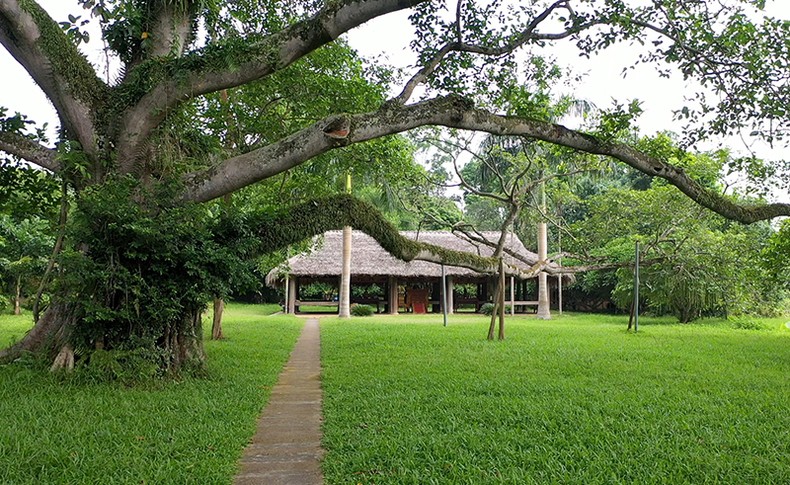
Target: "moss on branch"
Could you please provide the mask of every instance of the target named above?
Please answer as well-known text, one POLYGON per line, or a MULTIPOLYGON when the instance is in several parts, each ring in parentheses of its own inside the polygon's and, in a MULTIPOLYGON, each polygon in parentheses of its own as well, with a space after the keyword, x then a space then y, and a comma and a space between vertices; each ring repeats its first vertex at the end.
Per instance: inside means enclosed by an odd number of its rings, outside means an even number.
POLYGON ((39 29, 40 35, 38 42, 42 51, 51 65, 55 75, 59 78, 56 82, 66 82, 71 95, 88 106, 95 107, 100 105, 100 101, 107 95, 108 89, 98 76, 93 68, 86 58, 63 32, 59 26, 37 2, 30 0, 19 0, 20 7, 30 14, 39 29))
POLYGON ((330 230, 336 230, 349 226, 364 232, 373 238, 388 252, 394 256, 405 261, 410 261, 418 257, 422 260, 426 252, 433 256, 431 260, 449 265, 465 267, 479 271, 492 273, 496 271, 497 263, 496 259, 483 257, 470 253, 452 250, 412 240, 402 236, 395 227, 386 220, 375 207, 349 195, 337 195, 331 197, 314 200, 283 209, 277 213, 263 216, 257 221, 258 232, 261 239, 263 252, 271 252, 305 240, 330 230))

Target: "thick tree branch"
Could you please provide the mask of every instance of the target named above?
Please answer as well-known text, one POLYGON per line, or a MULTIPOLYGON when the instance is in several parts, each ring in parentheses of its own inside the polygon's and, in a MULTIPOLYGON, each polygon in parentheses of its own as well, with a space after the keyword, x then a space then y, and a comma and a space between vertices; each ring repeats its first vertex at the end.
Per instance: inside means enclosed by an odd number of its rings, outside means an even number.
POLYGON ((180 2, 160 2, 158 6, 158 10, 151 22, 149 36, 151 40, 150 56, 154 57, 171 55, 180 56, 192 41, 192 22, 190 10, 193 6, 180 2))
POLYGON ((169 110, 185 100, 201 95, 241 85, 262 78, 286 67, 318 48, 333 41, 349 30, 381 15, 411 7, 427 0, 371 0, 359 1, 346 0, 331 3, 314 16, 258 41, 235 42, 190 54, 183 58, 160 62, 159 72, 176 71, 180 74, 176 80, 171 76, 164 77, 127 111, 122 120, 122 132, 129 134, 119 141, 118 151, 123 171, 131 171, 146 139, 165 117, 169 110))
MULTIPOLYGON (((442 264, 467 268, 484 274, 494 274, 498 272, 499 259, 440 247, 406 238, 372 206, 349 195, 343 194, 311 201, 292 207, 287 208, 274 215, 268 214, 263 216, 257 222, 262 243, 261 251, 269 252, 286 247, 330 230, 338 230, 347 225, 362 231, 377 241, 387 252, 404 261, 419 260, 442 264)), ((507 274, 522 278, 533 278, 541 270, 542 264, 526 270, 513 265, 507 265, 507 274)))
POLYGON ((474 108, 468 100, 452 96, 433 99, 402 107, 392 103, 375 112, 352 115, 342 115, 330 118, 298 132, 274 144, 228 160, 213 168, 187 177, 188 187, 182 199, 196 202, 207 201, 287 170, 331 149, 409 130, 420 126, 435 125, 486 132, 498 135, 520 135, 575 149, 583 152, 612 157, 646 174, 663 178, 699 204, 712 210, 729 219, 749 223, 781 216, 790 216, 790 204, 780 203, 753 205, 740 204, 720 194, 707 190, 687 175, 682 169, 662 160, 643 153, 623 143, 606 140, 549 122, 500 115, 474 108), (348 133, 340 139, 328 136, 323 129, 337 122, 340 117, 349 125, 348 133))
POLYGON ((55 154, 55 150, 45 147, 27 138, 16 133, 6 132, 0 131, 0 150, 15 156, 53 172, 58 172, 60 169, 60 164, 56 159, 55 154))
POLYGON ((79 141, 87 155, 94 157, 98 154, 96 131, 90 111, 96 107, 96 101, 106 94, 106 86, 98 77, 88 61, 69 40, 54 20, 35 1, 0 0, 0 42, 8 51, 26 70, 51 101, 59 115, 63 127, 79 141))

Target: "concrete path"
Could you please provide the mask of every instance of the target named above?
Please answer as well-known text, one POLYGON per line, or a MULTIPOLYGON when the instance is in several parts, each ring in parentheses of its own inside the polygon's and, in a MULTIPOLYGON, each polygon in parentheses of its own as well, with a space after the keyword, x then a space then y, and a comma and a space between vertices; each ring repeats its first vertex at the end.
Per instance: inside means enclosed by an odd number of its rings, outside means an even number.
POLYGON ((319 485, 324 482, 320 469, 320 462, 323 452, 320 445, 321 435, 320 341, 318 318, 308 319, 285 367, 272 391, 269 402, 260 419, 256 433, 247 447, 240 462, 241 470, 233 482, 238 485, 264 484, 269 485, 287 484, 292 485, 319 485))

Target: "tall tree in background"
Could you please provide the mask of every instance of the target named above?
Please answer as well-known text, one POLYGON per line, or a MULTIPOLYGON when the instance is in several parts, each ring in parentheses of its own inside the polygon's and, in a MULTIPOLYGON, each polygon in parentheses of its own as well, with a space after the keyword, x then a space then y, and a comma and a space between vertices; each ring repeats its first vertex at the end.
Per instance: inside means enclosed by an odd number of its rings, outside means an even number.
POLYGON ((14 313, 20 315, 22 300, 35 295, 49 258, 54 239, 51 235, 51 226, 48 221, 38 218, 26 218, 22 220, 15 220, 8 215, 0 214, 0 273, 5 289, 10 292, 14 313))
POLYGON ((610 156, 647 174, 663 178, 701 205, 746 224, 790 214, 790 204, 742 204, 707 189, 660 153, 646 153, 618 140, 615 133, 634 118, 632 110, 617 108, 605 116, 598 130, 583 133, 552 123, 520 81, 546 71, 535 55, 557 42, 572 41, 583 55, 593 55, 622 40, 643 46, 635 62, 649 63, 700 80, 707 89, 683 110, 690 142, 747 128, 770 141, 788 127, 788 23, 747 12, 755 2, 735 0, 717 3, 715 11, 704 2, 666 0, 649 3, 558 1, 509 4, 469 1, 446 10, 444 3, 415 0, 209 2, 204 0, 76 0, 98 20, 109 51, 123 64, 115 82, 105 83, 78 49, 87 38, 75 14, 61 26, 35 0, 0 0, 0 41, 49 98, 58 114, 61 132, 54 148, 40 142, 15 115, 0 122, 0 150, 62 177, 75 192, 76 203, 51 305, 24 339, 0 354, 5 361, 26 350, 43 352, 63 366, 99 347, 150 346, 169 370, 202 362, 200 312, 213 295, 222 295, 243 260, 256 254, 273 251, 328 229, 349 224, 368 232, 397 257, 464 265, 489 273, 497 270, 495 261, 453 253, 404 240, 369 207, 350 197, 325 198, 292 207, 279 203, 267 211, 215 218, 206 203, 283 173, 336 151, 429 124, 527 137, 585 152, 610 156), (388 79, 389 72, 376 66, 364 69, 339 37, 375 17, 410 8, 419 66, 390 100, 369 86, 388 79), (212 96, 223 90, 250 87, 270 94, 249 117, 264 121, 257 132, 241 133, 238 153, 229 153, 206 130, 225 121, 210 109, 212 96))

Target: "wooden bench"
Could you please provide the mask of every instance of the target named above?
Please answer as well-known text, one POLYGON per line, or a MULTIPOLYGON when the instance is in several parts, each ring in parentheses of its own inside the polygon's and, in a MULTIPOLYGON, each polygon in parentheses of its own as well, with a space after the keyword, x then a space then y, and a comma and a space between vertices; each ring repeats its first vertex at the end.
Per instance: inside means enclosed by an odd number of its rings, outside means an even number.
MULTIPOLYGON (((505 303, 506 306, 513 305, 513 311, 516 312, 518 306, 527 307, 536 307, 539 305, 539 301, 528 301, 516 300, 512 302, 510 300, 506 300, 505 303)), ((522 311, 527 311, 524 307, 522 311)))
MULTIPOLYGON (((305 300, 295 300, 294 304, 296 312, 301 305, 308 306, 313 306, 330 307, 339 305, 339 301, 333 301, 319 300, 315 301, 305 300)), ((377 313, 381 313, 382 307, 386 306, 387 302, 382 300, 371 300, 365 300, 353 301, 352 303, 364 304, 377 307, 376 308, 377 313)))
POLYGON ((336 306, 340 303, 336 301, 329 301, 321 300, 317 301, 301 300, 295 300, 295 306, 305 305, 312 306, 336 306))
POLYGON ((294 300, 294 312, 300 312, 300 306, 314 306, 327 307, 338 306, 339 302, 335 301, 317 300, 318 301, 302 300, 294 300))

